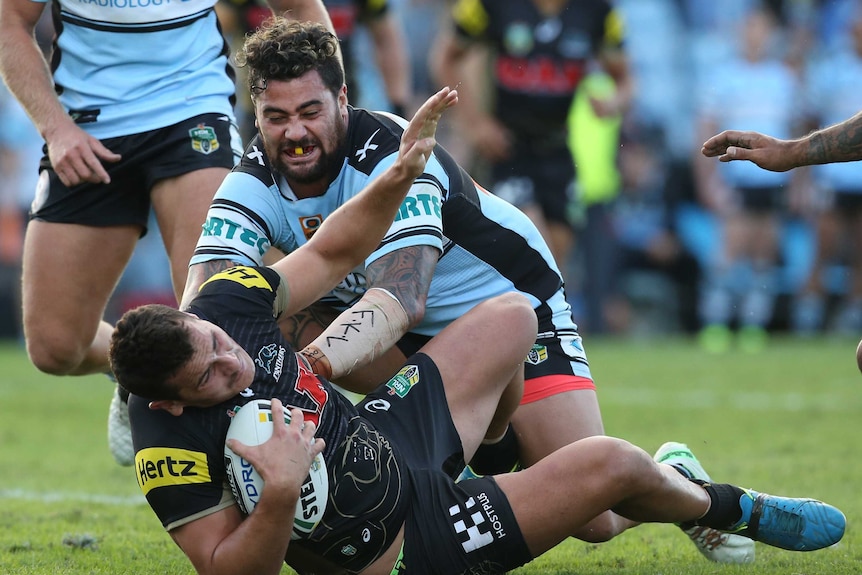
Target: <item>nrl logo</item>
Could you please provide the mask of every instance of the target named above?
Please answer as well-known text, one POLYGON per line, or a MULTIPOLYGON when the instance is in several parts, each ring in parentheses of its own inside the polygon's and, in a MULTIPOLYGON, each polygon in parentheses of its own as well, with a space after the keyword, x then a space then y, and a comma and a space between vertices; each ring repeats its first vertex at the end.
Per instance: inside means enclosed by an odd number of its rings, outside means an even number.
POLYGON ((219 149, 220 145, 214 129, 203 124, 199 124, 196 128, 189 130, 189 135, 191 139, 191 144, 193 149, 198 152, 207 155, 214 152, 219 149))

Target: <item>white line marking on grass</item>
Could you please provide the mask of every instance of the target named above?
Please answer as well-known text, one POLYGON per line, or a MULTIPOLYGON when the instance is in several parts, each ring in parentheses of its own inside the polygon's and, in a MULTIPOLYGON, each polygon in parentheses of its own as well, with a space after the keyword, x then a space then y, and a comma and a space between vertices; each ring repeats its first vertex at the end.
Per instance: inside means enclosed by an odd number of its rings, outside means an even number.
POLYGON ((19 489, 2 489, 0 493, 0 499, 5 499, 21 501, 36 501, 44 503, 67 502, 100 503, 113 505, 130 506, 146 504, 146 500, 143 495, 127 496, 118 496, 103 494, 75 492, 44 492, 19 489))

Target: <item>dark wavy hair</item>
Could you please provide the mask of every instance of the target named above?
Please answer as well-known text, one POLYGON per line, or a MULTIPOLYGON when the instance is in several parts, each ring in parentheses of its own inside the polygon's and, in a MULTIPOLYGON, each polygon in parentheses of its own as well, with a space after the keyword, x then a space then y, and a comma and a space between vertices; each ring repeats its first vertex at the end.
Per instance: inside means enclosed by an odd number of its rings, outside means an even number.
POLYGON ((129 392, 150 400, 179 400, 177 388, 166 383, 192 358, 194 350, 187 325, 188 315, 173 308, 158 304, 149 304, 131 310, 125 313, 116 325, 112 334, 109 350, 110 365, 118 383, 129 392))
POLYGON ((319 73, 324 85, 337 96, 344 82, 345 75, 339 55, 338 38, 319 23, 288 20, 276 15, 265 20, 257 30, 247 35, 244 44, 234 58, 238 66, 248 68, 248 88, 253 98, 265 90, 268 80, 291 80, 299 77, 311 70, 315 70, 319 73))

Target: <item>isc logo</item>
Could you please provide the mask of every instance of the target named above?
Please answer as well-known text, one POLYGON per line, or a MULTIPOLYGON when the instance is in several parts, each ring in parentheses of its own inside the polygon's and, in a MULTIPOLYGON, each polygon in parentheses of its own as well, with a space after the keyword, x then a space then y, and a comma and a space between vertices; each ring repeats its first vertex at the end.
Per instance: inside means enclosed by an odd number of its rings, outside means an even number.
POLYGON ((168 448, 148 448, 140 451, 136 454, 136 462, 138 483, 144 494, 158 487, 199 483, 205 483, 210 481, 210 474, 205 453, 187 450, 168 448))

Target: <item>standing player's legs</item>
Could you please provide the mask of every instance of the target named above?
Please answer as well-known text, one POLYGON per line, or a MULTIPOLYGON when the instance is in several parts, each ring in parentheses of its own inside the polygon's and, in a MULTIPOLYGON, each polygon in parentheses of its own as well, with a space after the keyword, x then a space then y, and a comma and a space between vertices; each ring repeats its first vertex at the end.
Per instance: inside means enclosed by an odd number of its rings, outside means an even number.
POLYGON ((158 181, 154 186, 151 193, 151 199, 171 266, 171 277, 177 301, 180 301, 188 273, 188 265, 201 232, 201 228, 206 218, 206 214, 215 193, 221 183, 228 173, 230 169, 219 167, 209 167, 158 181))
POLYGON ((78 375, 110 371, 106 352, 112 328, 102 318, 109 298, 131 256, 142 229, 135 225, 99 227, 34 220, 29 223, 25 237, 22 278, 22 297, 24 330, 28 353, 32 362, 40 371, 58 375, 78 375))

